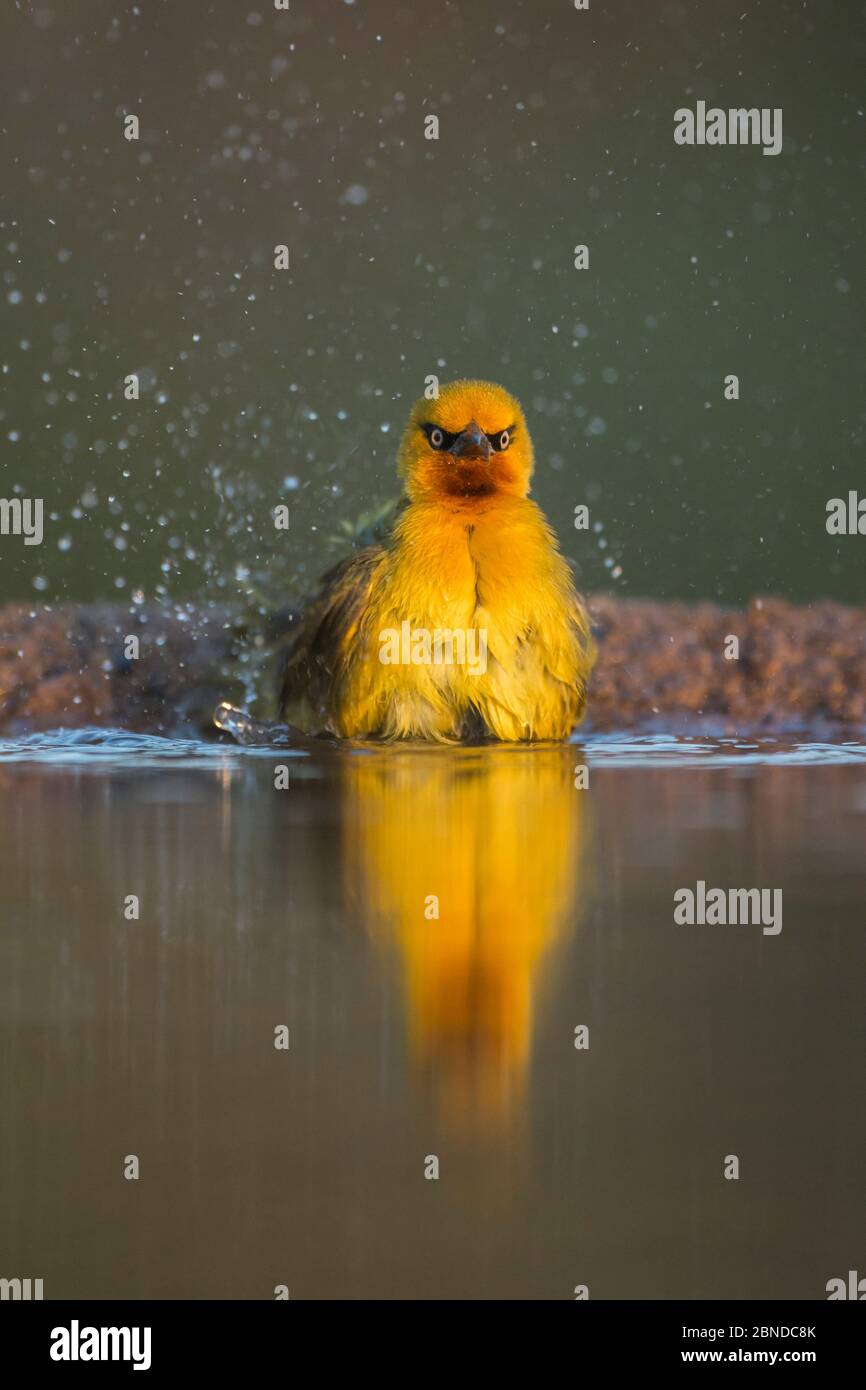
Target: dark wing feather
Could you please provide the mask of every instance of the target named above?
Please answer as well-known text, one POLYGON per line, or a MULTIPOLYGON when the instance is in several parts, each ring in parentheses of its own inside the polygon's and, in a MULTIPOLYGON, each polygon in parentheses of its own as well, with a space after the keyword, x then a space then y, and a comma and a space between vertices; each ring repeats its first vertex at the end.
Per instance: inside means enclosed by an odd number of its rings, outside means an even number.
POLYGON ((280 703, 281 718, 287 719, 293 714, 297 722, 303 722, 303 713, 299 718, 298 711, 304 709, 319 727, 326 727, 328 716, 333 708, 334 688, 351 654, 353 641, 367 604, 379 564, 385 552, 381 545, 371 545, 347 558, 323 576, 320 590, 300 615, 286 651, 282 673, 280 703))

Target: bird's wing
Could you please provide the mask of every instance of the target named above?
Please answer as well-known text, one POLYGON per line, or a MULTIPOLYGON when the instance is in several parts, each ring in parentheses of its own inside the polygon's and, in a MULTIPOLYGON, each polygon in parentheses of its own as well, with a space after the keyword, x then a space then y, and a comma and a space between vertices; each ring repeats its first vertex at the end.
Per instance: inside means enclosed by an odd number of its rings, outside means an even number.
POLYGON ((282 718, 286 719, 300 708, 306 708, 316 723, 323 727, 333 706, 332 694, 352 655, 353 643, 386 555, 384 547, 372 544, 335 566, 324 576, 319 592, 301 614, 286 653, 282 676, 280 704, 282 718))

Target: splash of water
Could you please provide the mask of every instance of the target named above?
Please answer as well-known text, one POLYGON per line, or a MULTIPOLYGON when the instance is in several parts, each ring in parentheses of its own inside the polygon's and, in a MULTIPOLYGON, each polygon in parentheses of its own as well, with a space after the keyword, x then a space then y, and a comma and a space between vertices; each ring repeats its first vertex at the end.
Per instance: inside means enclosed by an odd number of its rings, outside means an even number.
POLYGON ((268 724, 260 722, 247 712, 226 702, 221 702, 214 711, 213 722, 218 729, 231 735, 237 743, 243 746, 284 746, 293 743, 291 726, 280 724, 268 724))

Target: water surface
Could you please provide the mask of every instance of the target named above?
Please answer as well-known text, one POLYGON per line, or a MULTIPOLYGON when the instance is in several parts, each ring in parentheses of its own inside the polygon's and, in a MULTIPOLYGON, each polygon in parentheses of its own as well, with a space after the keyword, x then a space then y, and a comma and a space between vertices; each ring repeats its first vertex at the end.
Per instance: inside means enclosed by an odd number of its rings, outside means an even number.
POLYGON ((564 748, 245 750, 92 731, 36 737, 0 746, 0 1089, 0 1241, 5 1273, 44 1278, 46 1297, 269 1297, 283 1283, 294 1298, 570 1298, 579 1283, 594 1297, 824 1298, 826 1281, 857 1266, 866 1233, 861 1184, 866 1147, 863 988, 865 746, 595 738, 564 748), (672 894, 696 884, 784 889, 784 929, 770 937, 757 926, 676 926, 672 894), (722 1166, 728 1154, 740 1157, 740 1180, 725 1181, 722 1166), (129 1154, 140 1158, 138 1182, 122 1175, 129 1154), (125 919, 124 901, 140 898, 140 920, 125 919), (289 1050, 273 1047, 279 1026, 289 1027, 289 1050), (578 766, 589 767, 589 788, 575 789, 578 766), (580 1025, 589 1028, 589 1049, 573 1046, 580 1025))

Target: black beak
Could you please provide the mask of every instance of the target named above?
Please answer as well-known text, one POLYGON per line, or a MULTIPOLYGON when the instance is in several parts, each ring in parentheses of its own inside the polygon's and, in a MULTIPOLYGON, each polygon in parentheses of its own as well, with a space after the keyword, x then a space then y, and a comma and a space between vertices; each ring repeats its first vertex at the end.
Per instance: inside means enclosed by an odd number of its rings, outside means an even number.
POLYGON ((489 462, 491 451, 491 445, 486 435, 474 421, 470 421, 463 431, 458 435, 449 451, 453 456, 469 459, 479 459, 489 462))

